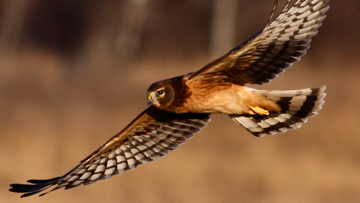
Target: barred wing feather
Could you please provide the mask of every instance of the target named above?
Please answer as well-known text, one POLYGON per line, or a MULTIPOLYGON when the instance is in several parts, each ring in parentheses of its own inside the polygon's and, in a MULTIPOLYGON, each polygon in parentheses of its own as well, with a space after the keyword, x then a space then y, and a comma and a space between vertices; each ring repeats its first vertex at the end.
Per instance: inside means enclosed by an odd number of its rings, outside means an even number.
POLYGON ((316 35, 321 23, 325 18, 325 14, 329 7, 327 4, 328 0, 297 0, 293 6, 289 7, 291 0, 289 0, 286 6, 274 21, 270 20, 264 29, 245 42, 231 50, 229 53, 210 63, 190 76, 190 79, 204 81, 212 81, 231 82, 238 85, 251 84, 261 84, 266 83, 275 78, 287 68, 291 67, 292 64, 300 60, 301 56, 305 55, 312 37, 316 35))
POLYGON ((139 165, 152 161, 167 154, 198 132, 210 121, 209 114, 174 114, 162 111, 151 106, 142 113, 121 132, 113 137, 101 147, 94 152, 73 169, 63 176, 51 179, 43 180, 28 180, 28 184, 12 184, 10 191, 15 192, 24 193, 22 197, 29 196, 43 191, 52 187, 54 188, 40 195, 43 195, 60 188, 69 189, 78 186, 82 184, 87 185, 95 182, 98 180, 102 180, 135 168, 139 165))

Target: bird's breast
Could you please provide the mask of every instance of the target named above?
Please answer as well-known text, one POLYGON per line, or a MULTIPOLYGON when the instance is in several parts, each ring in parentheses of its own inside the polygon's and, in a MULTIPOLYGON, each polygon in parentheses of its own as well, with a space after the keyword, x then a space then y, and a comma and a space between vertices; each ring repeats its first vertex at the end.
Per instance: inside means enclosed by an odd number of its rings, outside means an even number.
POLYGON ((232 84, 214 85, 206 85, 208 84, 198 85, 200 84, 195 85, 190 83, 188 86, 191 93, 188 99, 185 101, 184 106, 186 107, 186 111, 194 113, 212 113, 235 114, 241 114, 248 113, 249 109, 247 105, 255 97, 255 93, 249 88, 242 86, 232 84))

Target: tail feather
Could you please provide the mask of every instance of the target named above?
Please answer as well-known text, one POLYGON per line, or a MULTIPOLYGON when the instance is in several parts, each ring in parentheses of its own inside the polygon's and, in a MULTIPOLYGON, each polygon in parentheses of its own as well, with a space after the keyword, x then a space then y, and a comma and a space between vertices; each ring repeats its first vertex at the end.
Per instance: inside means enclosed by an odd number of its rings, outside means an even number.
POLYGON ((279 132, 284 132, 290 129, 295 129, 300 128, 302 124, 306 122, 307 118, 315 116, 320 109, 321 109, 324 102, 325 92, 324 94, 325 86, 318 88, 311 88, 298 90, 278 91, 256 90, 260 95, 277 103, 281 107, 281 111, 277 112, 270 112, 269 115, 241 115, 235 114, 229 115, 234 121, 242 125, 251 133, 256 136, 262 137, 262 136, 275 134, 279 132))

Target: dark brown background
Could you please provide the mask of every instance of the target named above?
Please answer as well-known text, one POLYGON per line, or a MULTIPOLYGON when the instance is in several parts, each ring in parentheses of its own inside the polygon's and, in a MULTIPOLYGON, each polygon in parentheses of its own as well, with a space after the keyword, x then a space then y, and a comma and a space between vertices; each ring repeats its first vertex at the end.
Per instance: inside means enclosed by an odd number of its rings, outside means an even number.
POLYGON ((19 195, 7 191, 10 183, 21 182, 31 178, 50 178, 64 174, 94 150, 125 126, 146 107, 146 90, 152 82, 194 71, 248 38, 265 26, 273 1, 267 0, 242 0, 237 2, 235 36, 233 46, 211 49, 213 0, 186 0, 182 1, 152 0, 116 1, 28 0, 16 1, 0 0, 0 130, 0 202, 210 202, 357 202, 360 198, 360 133, 359 36, 360 31, 359 20, 360 0, 330 1, 331 8, 318 35, 313 40, 312 47, 301 61, 269 84, 254 87, 264 89, 295 89, 327 85, 326 103, 318 116, 312 118, 300 129, 259 139, 251 135, 224 115, 213 115, 210 125, 174 152, 165 157, 119 176, 87 186, 81 186, 67 191, 59 190, 40 198, 34 197, 19 200, 19 195))

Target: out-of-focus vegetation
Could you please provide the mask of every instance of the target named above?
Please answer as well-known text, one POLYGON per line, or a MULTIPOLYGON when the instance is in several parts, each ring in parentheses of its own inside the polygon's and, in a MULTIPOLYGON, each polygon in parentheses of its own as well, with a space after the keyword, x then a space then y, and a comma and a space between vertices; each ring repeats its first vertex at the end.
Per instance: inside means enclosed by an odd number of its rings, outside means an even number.
MULTIPOLYGON (((21 0, 17 1, 1 0, 0 5, 0 141, 0 202, 181 202, 358 202, 360 198, 360 115, 359 56, 359 18, 360 0, 331 1, 328 16, 318 35, 314 38, 308 53, 302 60, 269 84, 255 87, 265 89, 295 89, 327 85, 327 97, 323 110, 300 129, 259 139, 251 135, 224 115, 213 115, 210 125, 175 151, 165 157, 119 176, 87 186, 82 186, 66 191, 60 190, 39 198, 35 196, 20 200, 18 194, 8 192, 9 184, 35 178, 50 178, 64 174, 125 126, 146 107, 146 89, 152 82, 197 70, 215 58, 208 57, 211 52, 213 0, 179 1, 151 0, 115 1, 21 0)), ((273 2, 264 0, 238 0, 237 4, 236 27, 234 47, 265 26, 273 2)))

